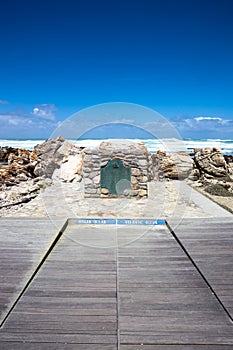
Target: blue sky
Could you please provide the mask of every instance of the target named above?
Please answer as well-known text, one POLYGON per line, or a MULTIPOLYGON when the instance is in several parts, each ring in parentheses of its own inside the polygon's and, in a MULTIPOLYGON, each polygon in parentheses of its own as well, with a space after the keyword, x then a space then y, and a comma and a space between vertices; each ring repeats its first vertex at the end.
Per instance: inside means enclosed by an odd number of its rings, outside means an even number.
POLYGON ((60 123, 74 113, 84 108, 102 103, 120 101, 139 104, 156 110, 171 122, 182 137, 207 138, 233 138, 233 0, 123 0, 114 1, 95 0, 48 0, 20 1, 12 0, 1 2, 1 18, 0 25, 1 43, 0 66, 0 138, 47 138, 60 123))

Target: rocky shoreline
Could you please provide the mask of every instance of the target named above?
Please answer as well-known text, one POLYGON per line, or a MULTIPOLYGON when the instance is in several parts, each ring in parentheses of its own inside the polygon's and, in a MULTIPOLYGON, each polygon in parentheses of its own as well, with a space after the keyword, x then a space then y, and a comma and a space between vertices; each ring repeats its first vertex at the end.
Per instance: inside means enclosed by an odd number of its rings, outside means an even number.
MULTIPOLYGON (((0 216, 7 216, 16 214, 19 209, 36 197, 49 186, 54 183, 69 183, 82 182, 83 178, 83 160, 87 149, 73 145, 61 137, 55 139, 50 139, 39 145, 35 146, 33 151, 9 147, 0 147, 0 186, 1 190, 0 199, 0 216)), ((233 156, 223 156, 220 150, 216 148, 206 148, 204 149, 195 149, 192 156, 184 152, 172 153, 169 154, 163 151, 159 151, 151 157, 150 163, 153 180, 158 181, 185 180, 193 187, 233 213, 233 156)))

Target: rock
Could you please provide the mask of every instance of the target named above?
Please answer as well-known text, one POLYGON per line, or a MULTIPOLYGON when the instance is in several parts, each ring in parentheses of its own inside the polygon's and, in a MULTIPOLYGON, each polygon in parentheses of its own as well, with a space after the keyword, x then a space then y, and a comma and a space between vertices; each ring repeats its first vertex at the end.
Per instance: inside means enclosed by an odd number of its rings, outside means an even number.
POLYGON ((104 161, 102 161, 100 165, 100 167, 104 167, 108 164, 108 160, 104 161))
POLYGON ((61 179, 63 178, 64 181, 72 181, 75 179, 75 175, 78 174, 80 175, 82 170, 82 160, 80 156, 81 152, 80 148, 72 144, 60 137, 59 136, 56 140, 52 139, 47 140, 43 143, 35 147, 35 155, 36 153, 38 163, 35 167, 34 174, 37 176, 45 176, 49 178, 52 178, 54 171, 62 166, 61 173, 61 179), (68 161, 68 165, 64 165, 67 163, 68 161))
POLYGON ((216 148, 203 148, 205 149, 196 150, 194 156, 194 160, 196 168, 199 170, 202 175, 207 176, 218 177, 222 177, 228 174, 228 169, 227 164, 220 150, 216 148))
POLYGON ((78 174, 76 174, 75 177, 74 182, 81 182, 82 180, 82 176, 78 174))
POLYGON ((140 176, 139 179, 140 182, 143 183, 147 183, 148 181, 148 177, 146 176, 140 176))
POLYGON ((22 165, 24 162, 24 160, 19 157, 19 156, 14 153, 10 153, 8 157, 8 165, 10 165, 14 163, 19 164, 17 165, 22 165))
POLYGON ((77 173, 80 171, 82 162, 82 155, 80 154, 76 154, 78 155, 71 155, 67 157, 67 161, 66 162, 61 164, 60 171, 60 179, 63 181, 68 182, 72 182, 75 178, 77 173))
POLYGON ((102 188, 101 190, 101 194, 104 195, 108 195, 109 194, 109 190, 106 188, 102 188))
POLYGON ((135 176, 131 176, 131 184, 133 185, 137 184, 137 178, 135 176))
POLYGON ((4 148, 0 148, 0 152, 1 158, 6 164, 0 164, 0 183, 4 183, 9 185, 16 184, 21 181, 25 181, 29 178, 34 177, 34 169, 37 162, 35 154, 31 151, 17 148, 6 147, 4 148))
POLYGON ((22 166, 20 166, 14 163, 15 164, 3 166, 5 165, 0 166, 0 183, 4 183, 7 184, 11 182, 16 183, 17 183, 20 181, 18 177, 22 174, 26 175, 22 178, 28 177, 26 178, 31 177, 31 174, 22 166))
POLYGON ((197 169, 193 169, 190 174, 188 178, 190 179, 188 180, 197 181, 200 177, 200 171, 197 169))
POLYGON ((17 175, 17 179, 20 181, 27 181, 28 179, 28 177, 23 173, 21 173, 17 175))
POLYGON ((140 187, 138 183, 134 184, 131 184, 132 189, 134 190, 138 190, 140 187))
POLYGON ((30 152, 30 157, 29 155, 30 163, 34 163, 36 165, 37 160, 37 156, 35 151, 33 150, 34 151, 30 152))
POLYGON ((131 175, 134 176, 139 176, 141 173, 139 169, 137 168, 131 168, 131 175))
MULTIPOLYGON (((36 176, 47 176, 45 177, 51 178, 55 169, 60 167, 60 165, 64 157, 67 153, 65 153, 59 152, 59 150, 64 142, 64 141, 59 138, 55 139, 57 140, 51 139, 47 140, 41 144, 35 146, 34 150, 37 156, 38 162, 38 163, 35 168, 34 173, 36 176)), ((66 152, 67 151, 67 147, 65 147, 66 152)), ((70 146, 71 148, 71 143, 70 146)))
POLYGON ((92 194, 90 195, 94 194, 97 194, 97 190, 93 188, 87 188, 86 191, 87 194, 92 194))
POLYGON ((147 190, 140 189, 138 193, 140 197, 143 197, 148 195, 148 194, 147 190))
POLYGON ((35 192, 40 190, 41 188, 39 184, 37 184, 29 188, 29 193, 35 192))
POLYGON ((50 156, 55 154, 56 152, 61 146, 64 141, 62 141, 58 138, 56 139, 48 139, 42 143, 35 146, 34 149, 35 152, 38 158, 39 156, 41 160, 42 159, 49 158, 50 156))
POLYGON ((84 158, 84 161, 87 162, 92 162, 92 155, 88 154, 86 154, 84 158))
POLYGON ((138 163, 140 167, 146 167, 148 163, 149 162, 145 159, 139 159, 138 163))
MULTIPOLYGON (((198 149, 194 151, 195 171, 199 174, 198 181, 192 185, 196 186, 199 185, 210 195, 225 197, 233 197, 233 179, 232 175, 230 159, 227 157, 222 155, 221 151, 217 148, 206 148, 204 149, 198 149)), ((197 180, 194 178, 190 177, 191 180, 197 180)))
POLYGON ((189 176, 193 168, 193 161, 189 155, 184 152, 173 153, 169 154, 163 151, 158 151, 152 158, 153 162, 154 174, 154 178, 184 179, 189 176))
POLYGON ((27 181, 23 181, 18 184, 13 184, 15 185, 11 187, 5 186, 7 185, 2 185, 1 189, 5 196, 1 196, 0 201, 0 209, 2 208, 6 208, 14 206, 19 206, 23 203, 26 203, 37 196, 40 192, 40 187, 38 184, 34 185, 33 179, 27 179, 27 181))
POLYGON ((98 175, 93 178, 93 183, 96 184, 100 184, 100 175, 98 175))
POLYGON ((124 196, 134 197, 138 196, 138 192, 140 191, 137 190, 129 189, 125 189, 123 193, 124 196))
POLYGON ((17 150, 19 149, 10 147, 6 146, 3 146, 5 147, 0 147, 0 162, 8 163, 8 160, 9 154, 13 153, 17 154, 17 150))
POLYGON ((60 137, 55 140, 51 139, 35 147, 34 151, 25 150, 8 147, 0 148, 0 161, 8 164, 0 164, 0 187, 4 194, 0 199, 0 207, 7 208, 12 206, 16 207, 31 200, 31 199, 36 197, 41 191, 52 184, 52 176, 55 169, 59 170, 59 177, 56 178, 60 181, 82 181, 82 150, 60 137))
POLYGON ((92 180, 88 178, 84 178, 84 185, 86 186, 90 184, 92 184, 92 180))
MULTIPOLYGON (((91 172, 90 172, 89 177, 94 183, 94 178, 95 178, 101 173, 98 171, 93 171, 91 172)), ((100 181, 100 178, 99 179, 100 181)))

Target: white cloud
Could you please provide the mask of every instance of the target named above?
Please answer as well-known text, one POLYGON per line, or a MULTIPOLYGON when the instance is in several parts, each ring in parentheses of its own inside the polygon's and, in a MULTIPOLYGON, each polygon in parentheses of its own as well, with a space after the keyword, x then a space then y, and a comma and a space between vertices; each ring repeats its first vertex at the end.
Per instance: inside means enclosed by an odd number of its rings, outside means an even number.
POLYGON ((15 111, 10 113, 5 113, 0 114, 0 138, 36 138, 34 137, 46 138, 50 137, 54 130, 57 126, 57 122, 51 120, 40 118, 33 117, 31 112, 29 115, 22 112, 16 113, 15 111))
POLYGON ((225 119, 218 117, 202 116, 191 118, 187 118, 178 117, 173 119, 172 123, 182 135, 184 137, 184 135, 189 135, 189 137, 194 134, 203 137, 217 137, 221 134, 228 133, 228 134, 233 132, 233 120, 225 119))
POLYGON ((27 125, 32 123, 32 120, 27 117, 28 116, 17 114, 11 113, 7 113, 5 114, 0 114, 0 120, 2 124, 2 125, 11 126, 27 125))
POLYGON ((232 121, 228 120, 218 117, 209 117, 199 116, 201 117, 197 117, 193 119, 197 121, 198 122, 213 122, 223 125, 229 124, 228 123, 232 121))
POLYGON ((215 117, 204 117, 200 116, 200 117, 193 118, 197 121, 210 120, 216 120, 221 121, 222 119, 223 118, 215 117))
POLYGON ((55 111, 57 110, 56 106, 53 104, 38 104, 40 105, 36 105, 33 109, 33 111, 31 114, 36 117, 39 118, 50 121, 54 122, 56 119, 54 112, 55 111))

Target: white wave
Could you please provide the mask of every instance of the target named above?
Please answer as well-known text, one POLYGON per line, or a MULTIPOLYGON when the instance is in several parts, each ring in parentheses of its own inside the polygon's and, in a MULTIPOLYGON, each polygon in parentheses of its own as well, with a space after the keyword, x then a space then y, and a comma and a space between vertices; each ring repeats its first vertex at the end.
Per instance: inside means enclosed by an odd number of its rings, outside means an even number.
POLYGON ((2 147, 9 146, 7 147, 19 148, 31 150, 33 150, 35 145, 43 143, 46 140, 11 140, 3 139, 5 140, 0 140, 0 146, 2 147))
MULTIPOLYGON (((176 152, 182 150, 189 152, 189 148, 199 148, 214 147, 218 148, 222 150, 223 154, 233 154, 233 140, 209 139, 203 140, 196 140, 188 139, 190 140, 185 140, 165 139, 167 140, 149 139, 145 140, 139 139, 128 140, 130 141, 137 142, 144 142, 146 146, 151 153, 155 153, 159 150, 163 150, 169 152, 176 152)), ((20 148, 32 150, 38 144, 40 144, 46 140, 12 140, 2 139, 0 142, 0 146, 7 146, 16 148, 20 148)), ((107 140, 85 139, 87 140, 69 140, 69 142, 81 147, 87 147, 92 149, 98 146, 102 142, 107 140)))

